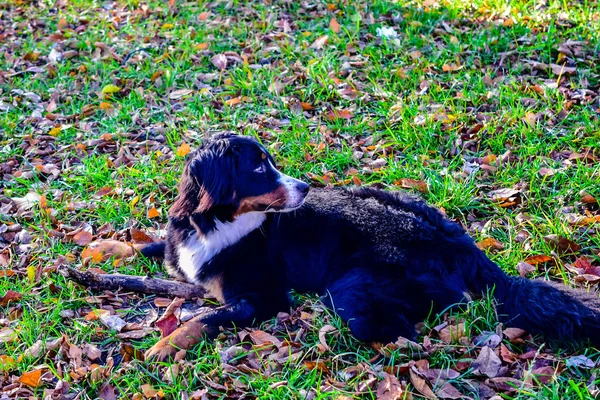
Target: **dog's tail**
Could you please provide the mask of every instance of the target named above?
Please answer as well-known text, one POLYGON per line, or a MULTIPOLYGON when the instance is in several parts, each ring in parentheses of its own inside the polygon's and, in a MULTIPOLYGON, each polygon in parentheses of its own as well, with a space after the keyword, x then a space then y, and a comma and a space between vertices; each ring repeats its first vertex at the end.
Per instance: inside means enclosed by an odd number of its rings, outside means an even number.
POLYGON ((148 258, 164 258, 166 245, 164 241, 150 243, 144 246, 139 250, 141 254, 148 258))
POLYGON ((481 252, 479 259, 479 277, 488 281, 486 285, 490 290, 493 286, 499 317, 506 325, 521 328, 531 333, 543 334, 550 342, 566 343, 582 342, 588 339, 595 346, 600 347, 600 299, 597 294, 589 293, 584 290, 570 289, 561 284, 508 276, 481 252))

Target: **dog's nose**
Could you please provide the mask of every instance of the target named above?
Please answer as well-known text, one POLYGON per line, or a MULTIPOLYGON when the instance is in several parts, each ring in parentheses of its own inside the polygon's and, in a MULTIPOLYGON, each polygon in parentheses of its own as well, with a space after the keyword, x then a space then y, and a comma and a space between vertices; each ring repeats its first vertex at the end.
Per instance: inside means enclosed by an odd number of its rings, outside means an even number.
POLYGON ((309 191, 310 188, 309 185, 303 182, 301 182, 297 184, 296 189, 299 192, 304 195, 306 195, 309 191))

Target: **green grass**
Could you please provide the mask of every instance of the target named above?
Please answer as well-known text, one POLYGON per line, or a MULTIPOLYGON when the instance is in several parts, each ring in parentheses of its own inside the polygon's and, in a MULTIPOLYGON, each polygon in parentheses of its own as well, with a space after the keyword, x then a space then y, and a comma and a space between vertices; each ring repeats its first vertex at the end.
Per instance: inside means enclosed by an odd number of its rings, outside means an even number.
MULTIPOLYGON (((147 383, 170 398, 204 389, 213 397, 245 393, 262 398, 374 397, 383 371, 424 357, 400 348, 376 358, 377 350, 355 340, 340 320, 323 309, 316 298, 297 296, 297 313, 304 310, 312 315, 310 324, 298 316, 284 329, 272 319, 262 329, 295 343, 303 354, 292 362, 275 363, 227 331, 214 343, 201 343, 179 364, 172 380, 141 362, 125 361, 127 342, 143 352, 157 340, 157 333, 140 340, 123 340, 99 322, 83 319, 93 309, 109 306, 126 321, 145 321, 154 299, 127 294, 91 302, 90 293, 61 277, 52 267, 63 262, 79 266, 82 247, 49 231, 71 232, 84 222, 96 233, 104 223, 118 240, 130 240, 128 229, 133 226, 154 234, 162 233, 184 159, 175 153, 183 142, 196 146, 204 135, 225 129, 261 138, 285 172, 315 184, 351 185, 357 182, 399 190, 403 177, 425 182, 429 190, 422 196, 468 228, 477 241, 492 236, 505 246, 489 256, 509 273, 516 274, 516 264, 530 256, 555 254, 543 237, 555 233, 581 245, 577 254, 556 254, 555 264, 542 264, 534 275, 571 283, 576 277, 563 266, 584 255, 597 265, 600 242, 597 225, 573 226, 565 214, 598 216, 598 206, 581 203, 583 192, 599 198, 600 86, 600 8, 596 1, 528 1, 524 0, 296 2, 272 1, 191 2, 119 1, 112 3, 83 0, 60 3, 0 1, 0 138, 0 159, 4 178, 0 195, 0 226, 19 224, 32 238, 30 245, 3 233, 0 250, 16 275, 0 278, 0 296, 10 289, 23 294, 23 299, 0 309, 0 327, 15 330, 18 339, 0 344, 0 354, 21 360, 0 372, 0 387, 43 364, 56 380, 61 375, 82 398, 96 398, 106 382, 118 388, 120 398, 134 397, 147 383), (75 378, 65 350, 23 356, 28 347, 63 335, 76 347, 90 342, 102 350, 101 367, 115 363, 100 379, 90 372, 75 378), (19 214, 9 200, 32 191, 45 196, 48 205, 19 214), (488 198, 489 191, 513 187, 520 190, 520 204, 503 208, 488 198), (245 350, 237 365, 254 365, 254 371, 224 366, 221 352, 235 345, 245 350), (531 61, 575 67, 575 73, 558 76, 549 68, 531 69, 531 61), (328 339, 331 350, 319 354, 319 329, 328 324, 338 328, 328 339), (378 40, 377 27, 395 27, 397 39, 378 40), (229 55, 227 68, 220 72, 210 60, 222 52, 229 55), (80 114, 86 105, 99 107, 89 116, 67 120, 60 117, 80 114), (322 360, 330 371, 306 368, 306 361, 322 360), (511 161, 484 165, 482 159, 491 155, 511 161), (595 156, 586 162, 568 156, 589 151, 595 156), (48 58, 53 47, 64 59, 52 62, 48 58), (108 84, 121 88, 114 94, 101 93, 108 84), (104 186, 115 189, 107 196, 94 195, 104 186), (321 49, 312 44, 324 35, 329 37, 321 49), (337 34, 329 25, 333 16, 341 27, 337 34), (179 98, 172 93, 183 88, 193 91, 179 98), (159 218, 147 218, 152 206, 160 212, 159 218), (96 45, 103 42, 117 57, 96 45), (541 174, 543 168, 555 170, 553 175, 541 174), (330 117, 343 109, 345 118, 330 117), (344 373, 359 364, 358 372, 344 373), (517 240, 524 230, 529 238, 517 240)), ((465 321, 468 339, 497 328, 492 304, 486 299, 441 317, 431 316, 419 341, 433 340, 435 347, 427 357, 430 368, 457 369, 458 360, 477 358, 478 350, 471 342, 444 346, 430 330, 444 321, 465 321)), ((569 366, 555 374, 554 380, 503 394, 509 398, 585 399, 597 393, 597 370, 569 366)), ((164 275, 162 265, 137 258, 114 265, 111 260, 95 265, 109 272, 164 275)), ((581 348, 542 350, 545 356, 518 362, 525 372, 550 353, 559 367, 573 354, 599 360, 598 349, 581 348)), ((469 396, 477 397, 472 382, 484 381, 467 368, 449 382, 469 396)), ((420 396, 406 370, 397 376, 416 397, 420 396)), ((512 350, 521 354, 542 343, 537 339, 512 350)), ((56 385, 54 380, 32 390, 37 397, 56 385)))

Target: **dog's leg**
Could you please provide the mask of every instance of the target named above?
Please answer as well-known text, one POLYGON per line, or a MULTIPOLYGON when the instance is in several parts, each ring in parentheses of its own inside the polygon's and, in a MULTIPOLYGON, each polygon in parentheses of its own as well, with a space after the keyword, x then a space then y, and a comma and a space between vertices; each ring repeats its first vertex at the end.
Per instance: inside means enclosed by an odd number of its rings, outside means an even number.
POLYGON ((220 326, 227 328, 237 325, 245 325, 251 323, 255 314, 255 307, 249 302, 243 299, 232 304, 226 305, 204 314, 199 315, 184 324, 168 336, 159 341, 144 354, 147 361, 155 361, 160 362, 170 360, 180 349, 189 349, 206 337, 207 338, 214 338, 218 335, 220 326))

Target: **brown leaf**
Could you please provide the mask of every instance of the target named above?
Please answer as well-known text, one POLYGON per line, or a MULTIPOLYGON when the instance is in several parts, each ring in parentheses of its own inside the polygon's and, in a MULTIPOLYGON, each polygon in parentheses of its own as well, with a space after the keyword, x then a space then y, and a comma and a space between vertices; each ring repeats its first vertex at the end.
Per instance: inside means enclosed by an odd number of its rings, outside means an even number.
POLYGON ((385 372, 383 372, 383 379, 378 383, 376 395, 378 400, 389 400, 404 399, 407 393, 404 390, 401 384, 395 376, 385 372))
POLYGON ((250 332, 249 336, 252 341, 255 345, 261 346, 269 344, 274 344, 277 348, 281 347, 281 341, 277 338, 261 330, 256 330, 251 332, 250 332))
POLYGON ((176 330, 179 325, 179 320, 175 315, 171 314, 164 317, 161 317, 155 324, 158 329, 159 329, 161 333, 161 337, 166 337, 176 330))
POLYGON ((412 366, 409 370, 410 380, 413 385, 418 392, 422 394, 425 398, 432 399, 437 399, 437 397, 429 386, 427 380, 420 376, 416 367, 412 366))
POLYGON ((598 204, 598 202, 592 195, 586 194, 581 197, 580 201, 585 204, 598 204))
POLYGON ((310 46, 311 49, 321 50, 327 43, 328 41, 328 35, 323 35, 315 40, 310 46))
POLYGON ((154 241, 150 236, 143 231, 135 228, 130 228, 130 234, 133 242, 137 244, 139 243, 143 244, 148 243, 153 243, 154 241))
POLYGON ((448 344, 453 343, 458 343, 461 338, 466 336, 466 331, 464 321, 456 325, 449 325, 445 327, 438 332, 439 337, 443 342, 448 344))
POLYGON ((535 271, 536 271, 536 267, 526 262, 522 261, 517 264, 516 268, 519 273, 520 277, 524 277, 535 271))
POLYGON ((92 240, 93 236, 90 232, 83 230, 82 230, 73 236, 73 242, 80 246, 87 246, 92 240))
POLYGON ((15 302, 21 299, 23 295, 20 293, 12 290, 8 290, 5 294, 0 300, 0 306, 5 307, 11 302, 15 302))
POLYGON ((524 260, 527 263, 532 265, 536 265, 547 262, 553 260, 552 257, 545 255, 535 255, 529 257, 524 260))
POLYGON ((211 60, 212 64, 217 68, 222 71, 227 67, 228 62, 227 57, 223 54, 218 54, 214 56, 213 56, 211 60))
POLYGON ((499 376, 502 363, 500 359, 490 347, 484 346, 481 350, 479 355, 476 360, 472 364, 473 372, 477 374, 482 374, 492 378, 499 376))
POLYGON ((322 361, 320 360, 316 360, 318 361, 305 361, 304 365, 307 370, 311 371, 315 369, 316 369, 322 373, 330 373, 330 371, 326 364, 322 361))
POLYGON ((503 333, 508 339, 511 342, 519 338, 520 338, 526 334, 525 330, 518 328, 511 327, 504 329, 503 333))
POLYGON ((340 119, 345 119, 347 120, 352 118, 353 116, 351 111, 349 110, 331 110, 324 114, 325 119, 329 121, 334 121, 340 119))
POLYGON ((562 236, 553 234, 544 236, 544 239, 547 243, 552 245, 555 249, 557 251, 561 254, 570 253, 574 253, 580 250, 581 247, 576 243, 562 236))
POLYGON ((504 244, 493 238, 485 238, 477 243, 477 247, 482 250, 502 250, 505 248, 504 244))
POLYGON ((39 387, 42 383, 42 376, 45 371, 44 367, 36 370, 30 371, 25 373, 19 377, 19 382, 33 388, 39 387))
POLYGON ((330 21, 329 27, 333 32, 338 33, 340 32, 341 28, 335 17, 332 17, 330 21))
POLYGON ((132 257, 135 253, 134 249, 130 244, 114 240, 109 239, 105 240, 100 240, 90 243, 88 247, 82 251, 81 256, 82 259, 90 259, 94 262, 98 262, 106 260, 112 257, 121 258, 132 257))
POLYGON ((319 340, 322 346, 327 350, 329 350, 329 346, 327 344, 326 338, 325 338, 327 333, 331 332, 335 332, 337 329, 334 327, 330 325, 324 325, 319 331, 319 340))
POLYGON ((402 179, 395 181, 394 184, 399 186, 405 189, 414 189, 420 191, 418 192, 426 193, 428 192, 428 188, 427 183, 421 180, 417 180, 406 178, 402 178, 402 179))
POLYGON ((574 266, 583 270, 583 274, 591 275, 600 276, 600 267, 595 267, 597 266, 592 265, 590 259, 586 257, 578 257, 574 262, 574 266))

